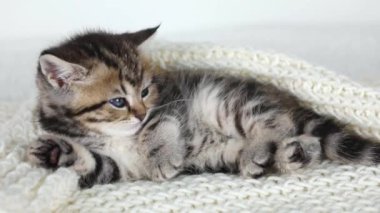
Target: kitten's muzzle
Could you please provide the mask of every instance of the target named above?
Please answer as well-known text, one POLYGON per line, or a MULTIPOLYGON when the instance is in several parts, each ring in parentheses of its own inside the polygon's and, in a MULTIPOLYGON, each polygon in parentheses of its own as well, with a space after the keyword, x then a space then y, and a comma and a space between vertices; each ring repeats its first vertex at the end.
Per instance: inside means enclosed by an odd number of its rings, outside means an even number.
POLYGON ((145 106, 142 102, 136 102, 135 104, 131 106, 131 111, 135 117, 141 121, 143 121, 146 115, 147 111, 147 110, 145 106))
POLYGON ((135 114, 135 117, 141 121, 143 121, 146 115, 146 112, 139 114, 135 114))

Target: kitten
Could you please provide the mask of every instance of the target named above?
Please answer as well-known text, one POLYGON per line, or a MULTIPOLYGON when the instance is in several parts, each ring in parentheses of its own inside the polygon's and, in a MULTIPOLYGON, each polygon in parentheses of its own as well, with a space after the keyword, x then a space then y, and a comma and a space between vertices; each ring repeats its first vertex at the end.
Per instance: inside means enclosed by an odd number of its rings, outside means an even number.
POLYGON ((41 53, 36 80, 39 91, 39 96, 36 114, 40 126, 46 133, 31 145, 28 151, 29 161, 47 168, 70 167, 80 175, 79 186, 84 188, 120 180, 133 180, 146 179, 160 181, 172 178, 182 173, 217 172, 229 172, 255 178, 271 172, 290 172, 317 163, 323 159, 370 164, 380 163, 380 145, 370 140, 357 135, 335 120, 318 114, 307 108, 303 107, 295 97, 268 84, 259 83, 256 80, 212 73, 205 71, 157 72, 147 69, 139 55, 138 46, 155 33, 158 28, 150 28, 133 33, 115 34, 100 32, 92 32, 77 36, 41 53))

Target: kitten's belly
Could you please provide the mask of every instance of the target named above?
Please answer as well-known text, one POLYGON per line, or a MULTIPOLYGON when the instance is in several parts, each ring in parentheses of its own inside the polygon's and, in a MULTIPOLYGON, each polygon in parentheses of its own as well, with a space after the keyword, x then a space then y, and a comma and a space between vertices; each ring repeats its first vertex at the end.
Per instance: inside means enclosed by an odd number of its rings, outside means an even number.
MULTIPOLYGON (((226 171, 233 172, 238 172, 239 161, 241 152, 243 148, 243 141, 230 138, 226 140, 211 140, 201 147, 197 147, 201 150, 196 150, 191 153, 185 160, 185 170, 188 170, 190 172, 203 172, 203 171, 210 172, 226 171)), ((193 144, 200 143, 193 140, 193 144)))

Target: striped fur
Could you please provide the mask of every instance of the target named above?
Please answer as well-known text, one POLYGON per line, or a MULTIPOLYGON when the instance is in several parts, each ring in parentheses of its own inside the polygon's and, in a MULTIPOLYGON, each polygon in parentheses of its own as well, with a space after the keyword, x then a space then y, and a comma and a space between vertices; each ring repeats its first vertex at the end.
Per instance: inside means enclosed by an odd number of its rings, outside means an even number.
POLYGON ((154 33, 157 28, 152 28, 133 33, 118 34, 100 33, 90 33, 78 36, 56 47, 51 48, 42 52, 37 77, 37 83, 40 93, 36 114, 41 127, 47 132, 29 148, 29 160, 37 164, 49 168, 64 166, 72 167, 81 176, 79 186, 84 187, 121 180, 132 180, 147 179, 160 181, 172 178, 181 173, 216 172, 226 172, 237 173, 249 177, 257 177, 270 172, 290 172, 317 163, 321 160, 328 159, 349 163, 376 164, 380 162, 380 145, 372 140, 361 137, 342 124, 332 118, 320 115, 307 108, 303 107, 295 97, 270 85, 260 83, 254 80, 225 75, 218 75, 209 71, 155 72, 146 68, 138 54, 137 46, 154 33), (127 104, 121 108, 116 108, 107 101, 117 97, 125 98, 127 104), (146 96, 141 92, 147 87, 149 91, 146 96))

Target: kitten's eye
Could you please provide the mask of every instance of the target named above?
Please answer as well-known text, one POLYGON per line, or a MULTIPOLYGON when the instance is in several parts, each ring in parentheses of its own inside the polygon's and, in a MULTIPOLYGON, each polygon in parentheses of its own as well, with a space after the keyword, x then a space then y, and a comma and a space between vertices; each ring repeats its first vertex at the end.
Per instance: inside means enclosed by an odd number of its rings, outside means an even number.
POLYGON ((149 92, 148 86, 147 88, 143 89, 141 92, 141 97, 143 98, 147 96, 149 92))
POLYGON ((110 99, 109 102, 111 104, 115 107, 118 108, 122 108, 126 106, 127 104, 127 102, 125 98, 112 98, 114 99, 110 99))

